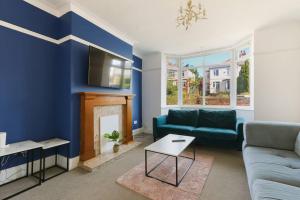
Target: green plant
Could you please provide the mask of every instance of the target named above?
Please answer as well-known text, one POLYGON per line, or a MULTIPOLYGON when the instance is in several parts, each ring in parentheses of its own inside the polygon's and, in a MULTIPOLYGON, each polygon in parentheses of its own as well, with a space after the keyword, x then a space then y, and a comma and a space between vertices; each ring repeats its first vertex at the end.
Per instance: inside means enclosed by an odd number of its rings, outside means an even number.
POLYGON ((237 94, 246 93, 250 92, 249 91, 249 64, 250 66, 249 60, 246 60, 242 66, 241 64, 241 69, 239 73, 239 75, 237 79, 237 94))
POLYGON ((119 141, 120 133, 117 131, 115 130, 111 133, 106 133, 104 134, 104 138, 105 138, 116 143, 119 141))

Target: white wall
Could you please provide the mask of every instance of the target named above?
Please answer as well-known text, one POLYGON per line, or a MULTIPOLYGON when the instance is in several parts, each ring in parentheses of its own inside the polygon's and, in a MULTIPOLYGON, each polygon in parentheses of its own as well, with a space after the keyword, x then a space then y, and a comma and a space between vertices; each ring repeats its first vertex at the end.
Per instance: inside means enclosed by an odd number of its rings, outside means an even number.
POLYGON ((142 95, 142 103, 143 107, 142 112, 144 132, 147 133, 152 133, 152 120, 154 116, 160 115, 161 111, 161 72, 162 60, 163 54, 156 52, 158 53, 153 53, 143 56, 143 62, 142 85, 143 90, 142 95))
POLYGON ((277 121, 300 122, 300 22, 296 22, 283 23, 255 31, 254 36, 254 62, 255 70, 254 74, 255 82, 254 106, 255 110, 254 116, 255 120, 268 120, 277 121))

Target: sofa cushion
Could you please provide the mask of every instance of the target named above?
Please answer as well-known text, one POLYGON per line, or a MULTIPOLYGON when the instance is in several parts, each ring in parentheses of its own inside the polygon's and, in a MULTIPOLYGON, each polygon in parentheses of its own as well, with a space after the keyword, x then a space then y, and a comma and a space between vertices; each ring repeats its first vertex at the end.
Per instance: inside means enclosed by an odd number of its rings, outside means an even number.
POLYGON ((169 124, 181 125, 192 126, 196 126, 198 115, 198 110, 174 110, 170 109, 168 113, 167 122, 169 124))
POLYGON ((165 136, 165 135, 173 133, 173 134, 186 135, 190 135, 192 134, 192 130, 195 128, 191 126, 180 125, 168 124, 163 124, 165 125, 158 126, 158 129, 161 134, 160 136, 165 136))
POLYGON ((297 138, 296 139, 295 146, 295 150, 294 151, 298 154, 296 155, 300 156, 300 133, 299 131, 297 138))
POLYGON ((197 126, 200 127, 222 128, 234 130, 236 129, 236 111, 234 110, 220 111, 206 110, 200 109, 199 112, 198 121, 197 126))
POLYGON ((199 127, 201 128, 196 128, 192 130, 195 136, 200 137, 202 137, 210 139, 230 140, 236 140, 238 135, 237 136, 237 132, 230 129, 213 128, 205 127, 199 127))
POLYGON ((259 180, 261 179, 257 180, 256 180, 253 186, 253 192, 252 199, 255 200, 293 200, 300 199, 300 188, 288 185, 270 181, 264 180, 259 180))
POLYGON ((293 186, 300 187, 300 159, 295 152, 286 150, 280 150, 268 148, 258 147, 253 147, 249 146, 244 149, 243 154, 245 164, 247 173, 250 190, 255 180, 260 179, 268 180, 291 185, 293 186))

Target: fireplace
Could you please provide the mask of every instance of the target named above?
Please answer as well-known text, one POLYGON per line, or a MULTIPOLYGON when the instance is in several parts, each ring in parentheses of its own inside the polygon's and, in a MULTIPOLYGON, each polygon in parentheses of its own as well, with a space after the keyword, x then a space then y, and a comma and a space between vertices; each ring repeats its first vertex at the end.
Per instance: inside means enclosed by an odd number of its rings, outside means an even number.
POLYGON ((110 142, 105 139, 104 136, 105 133, 110 133, 115 130, 119 131, 121 133, 120 136, 120 141, 122 141, 123 137, 123 126, 122 121, 123 106, 121 105, 114 105, 110 106, 100 106, 94 107, 94 143, 95 155, 103 154, 104 153, 111 152, 113 147, 113 142, 110 142))
POLYGON ((84 92, 80 93, 81 97, 81 124, 80 147, 80 160, 85 161, 93 158, 109 148, 105 142, 101 141, 101 132, 112 129, 117 127, 114 123, 119 123, 118 129, 122 134, 122 142, 126 144, 133 141, 132 132, 132 100, 133 94, 122 94, 104 93, 84 92), (106 123, 113 119, 118 121, 113 122, 108 125, 101 126, 101 122, 106 123))

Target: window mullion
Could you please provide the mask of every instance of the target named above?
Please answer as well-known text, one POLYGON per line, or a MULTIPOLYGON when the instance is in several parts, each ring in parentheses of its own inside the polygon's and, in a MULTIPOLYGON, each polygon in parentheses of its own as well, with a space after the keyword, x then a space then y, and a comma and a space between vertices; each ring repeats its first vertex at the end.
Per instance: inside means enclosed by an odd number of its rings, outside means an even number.
POLYGON ((232 51, 232 55, 231 70, 231 83, 230 83, 232 87, 230 87, 230 104, 232 108, 235 108, 237 104, 237 60, 236 51, 234 48, 232 51))
POLYGON ((177 61, 178 61, 179 71, 178 80, 179 78, 178 84, 179 82, 178 89, 178 105, 180 108, 183 104, 183 98, 182 94, 183 96, 182 87, 183 89, 182 84, 182 68, 181 57, 179 57, 177 61))

